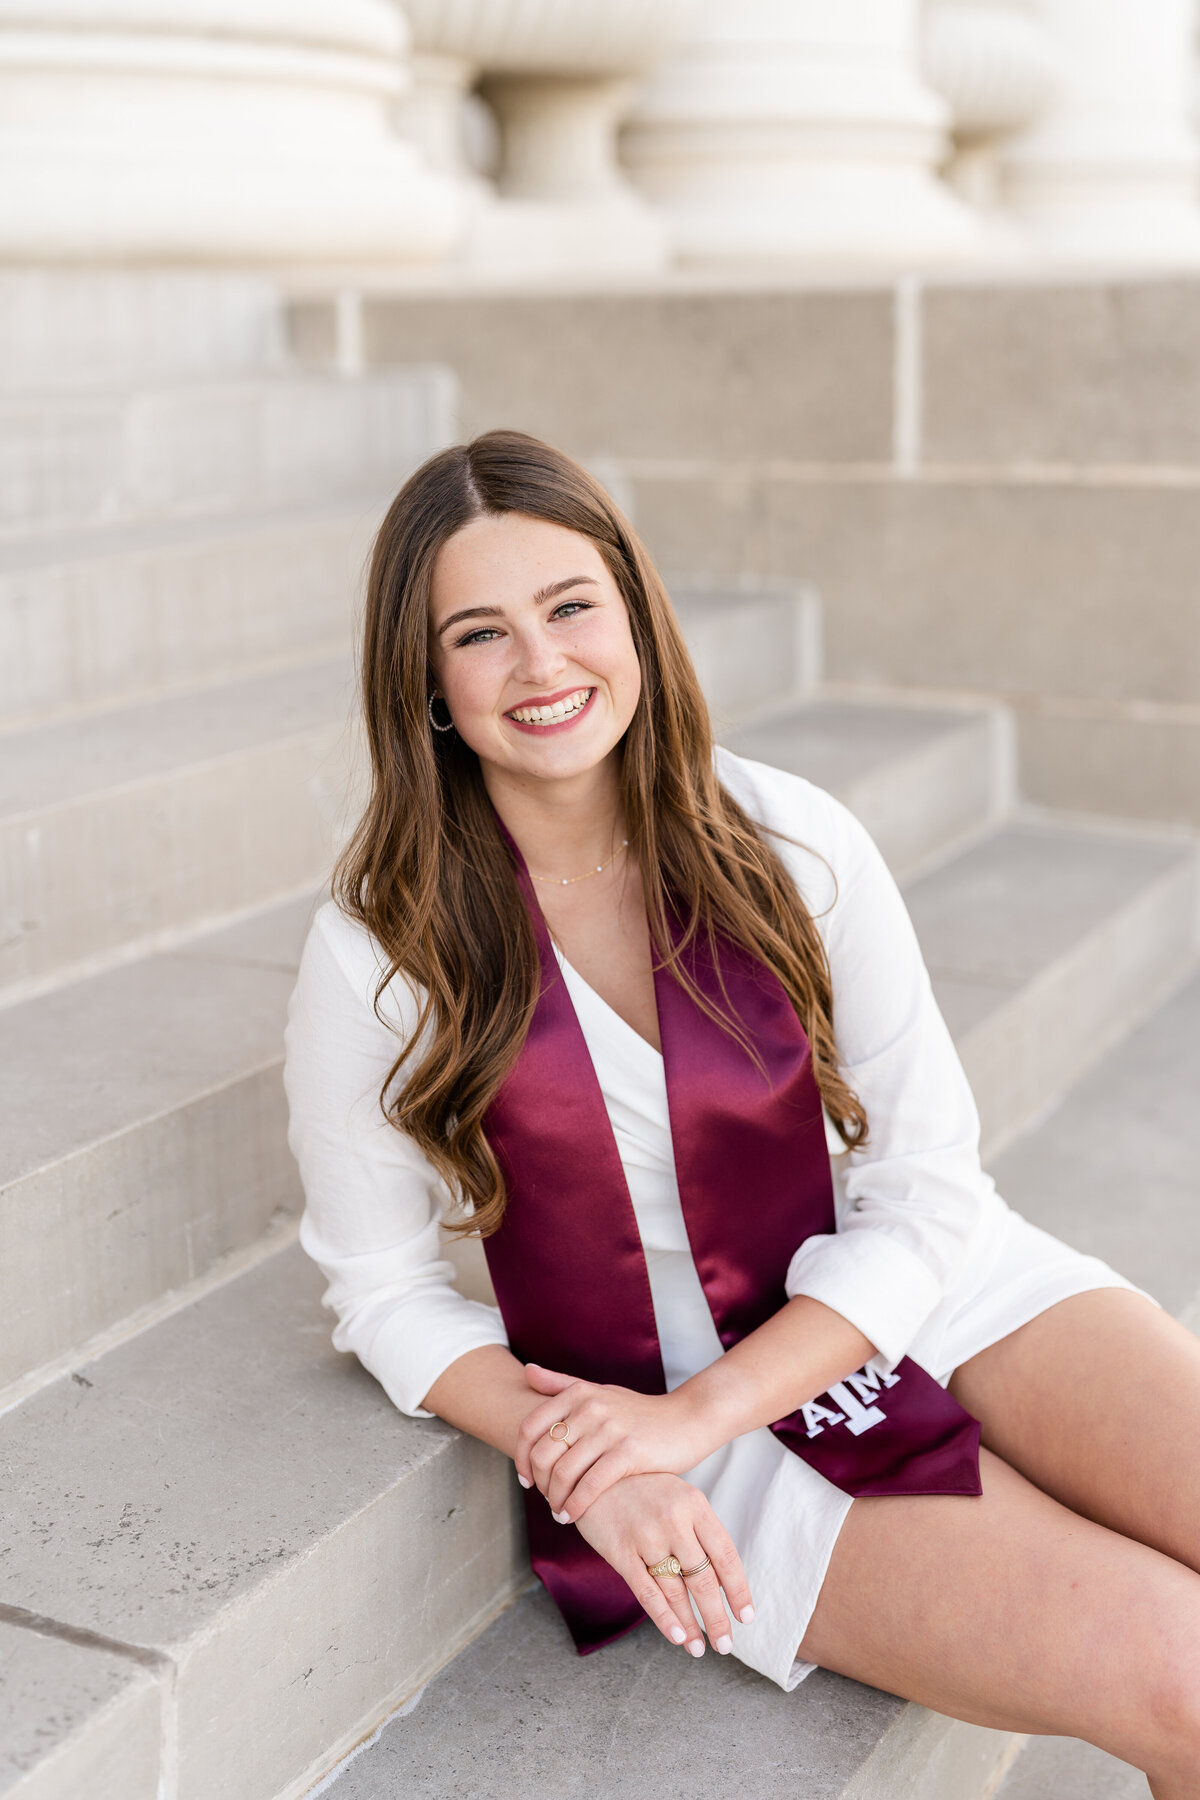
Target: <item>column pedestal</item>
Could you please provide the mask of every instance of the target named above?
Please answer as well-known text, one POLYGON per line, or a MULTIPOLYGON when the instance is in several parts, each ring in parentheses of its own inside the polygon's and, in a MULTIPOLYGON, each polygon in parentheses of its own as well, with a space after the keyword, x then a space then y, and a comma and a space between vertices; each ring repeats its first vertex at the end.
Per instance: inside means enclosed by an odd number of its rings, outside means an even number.
POLYGON ((691 263, 775 262, 790 259, 942 260, 978 254, 985 236, 971 212, 936 176, 947 144, 948 109, 918 78, 915 0, 738 0, 707 0, 688 38, 649 79, 623 137, 623 153, 637 184, 667 217, 677 252, 691 263))
POLYGON ((0 258, 17 261, 240 263, 437 260, 453 248, 462 210, 452 182, 423 171, 417 154, 392 129, 391 112, 405 76, 406 27, 388 0, 106 0, 93 21, 68 0, 42 0, 37 25, 0 23, 0 258))
POLYGON ((1195 266, 1200 260, 1200 207, 1197 203, 1198 146, 1191 116, 1194 58, 1192 0, 1047 0, 1047 14, 1063 73, 1056 100, 1039 122, 1005 147, 1001 175, 1005 200, 1044 253, 1104 265, 1120 262, 1160 266, 1195 266))

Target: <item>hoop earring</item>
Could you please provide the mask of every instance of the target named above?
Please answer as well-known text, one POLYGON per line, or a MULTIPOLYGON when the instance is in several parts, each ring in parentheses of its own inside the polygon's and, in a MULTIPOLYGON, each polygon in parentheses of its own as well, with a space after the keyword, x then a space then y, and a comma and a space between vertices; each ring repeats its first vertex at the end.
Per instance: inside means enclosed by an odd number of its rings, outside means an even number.
POLYGON ((435 693, 431 692, 428 699, 428 713, 431 725, 434 730, 443 733, 454 730, 454 726, 452 718, 445 724, 440 724, 434 714, 434 700, 439 697, 435 693))

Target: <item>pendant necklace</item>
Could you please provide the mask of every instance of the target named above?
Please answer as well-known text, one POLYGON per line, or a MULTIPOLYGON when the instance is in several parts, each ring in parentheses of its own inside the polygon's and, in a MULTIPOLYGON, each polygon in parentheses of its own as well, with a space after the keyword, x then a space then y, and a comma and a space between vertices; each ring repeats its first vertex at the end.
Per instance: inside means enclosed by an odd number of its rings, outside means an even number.
POLYGON ((571 885, 600 873, 610 866, 628 845, 629 840, 625 838, 607 860, 574 877, 564 878, 541 876, 530 871, 531 879, 544 884, 559 885, 571 885))

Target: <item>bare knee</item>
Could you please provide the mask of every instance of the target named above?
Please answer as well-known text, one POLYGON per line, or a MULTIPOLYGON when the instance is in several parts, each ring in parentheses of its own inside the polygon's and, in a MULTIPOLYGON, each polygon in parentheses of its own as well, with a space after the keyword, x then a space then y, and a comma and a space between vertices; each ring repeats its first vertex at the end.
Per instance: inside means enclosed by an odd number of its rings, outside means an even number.
POLYGON ((1162 1654, 1155 1667, 1142 1671, 1143 1679, 1132 1684, 1139 1689, 1138 1704, 1145 1740, 1142 1765, 1151 1776, 1189 1776, 1193 1781, 1200 1766, 1200 1634, 1194 1629, 1184 1641, 1173 1640, 1169 1625, 1164 1624, 1162 1654))

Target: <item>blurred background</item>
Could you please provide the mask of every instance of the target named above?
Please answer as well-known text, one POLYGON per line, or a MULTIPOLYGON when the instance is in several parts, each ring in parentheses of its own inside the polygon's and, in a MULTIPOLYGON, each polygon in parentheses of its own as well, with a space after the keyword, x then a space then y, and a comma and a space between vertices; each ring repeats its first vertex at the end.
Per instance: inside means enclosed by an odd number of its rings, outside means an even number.
MULTIPOLYGON (((1200 1322, 1196 831, 1200 830, 1200 151, 1195 0, 76 0, 72 0, 0 0, 0 1510, 0 1793, 26 1800, 297 1800, 330 1771, 336 1797, 449 1794, 413 1771, 444 1754, 448 1729, 495 1764, 453 1793, 562 1795, 562 1743, 504 1761, 510 1707, 488 1700, 517 1619, 533 1686, 605 1735, 642 1676, 629 1645, 578 1667, 524 1588, 528 1575, 507 1464, 439 1426, 401 1418, 366 1374, 330 1349, 319 1278, 294 1246, 301 1195, 284 1139, 281 1025, 303 934, 361 790, 350 645, 373 526, 405 475, 436 447, 498 424, 526 428, 575 453, 612 489, 667 574, 725 743, 831 787, 867 821, 903 885, 939 998, 979 1097, 987 1158, 1010 1202, 1200 1322), (440 1695, 389 1727, 398 1763, 339 1760, 445 1664, 440 1695)), ((901 1730, 930 1800, 989 1794, 1016 1745, 822 1676, 770 1701, 792 1762, 847 1797, 901 1730)), ((1006 1800, 1148 1792, 1110 1760, 1044 1740, 1016 1758, 1006 1800)), ((711 1781, 712 1721, 743 1701, 714 1668, 679 1732, 678 1791, 711 1781)), ((647 1740, 630 1724, 603 1779, 632 1794, 647 1740)), ((749 1799, 775 1792, 777 1761, 744 1776, 749 1799)), ((487 1292, 471 1245, 458 1252, 467 1291, 487 1292)))

